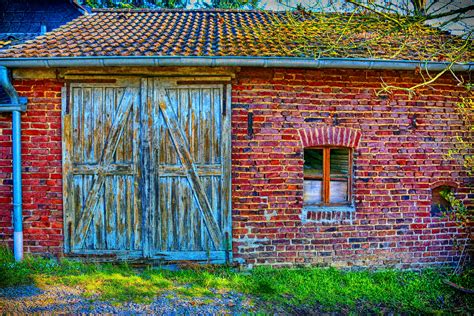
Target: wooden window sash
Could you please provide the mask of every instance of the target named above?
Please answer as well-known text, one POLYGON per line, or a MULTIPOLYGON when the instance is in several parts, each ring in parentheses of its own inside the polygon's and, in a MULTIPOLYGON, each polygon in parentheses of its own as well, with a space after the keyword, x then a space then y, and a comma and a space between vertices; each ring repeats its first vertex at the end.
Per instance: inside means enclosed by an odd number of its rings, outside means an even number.
POLYGON ((324 206, 329 204, 330 190, 330 149, 329 147, 325 147, 324 149, 323 147, 323 186, 322 184, 323 192, 323 202, 324 206))
POLYGON ((322 180, 323 178, 323 176, 321 175, 306 175, 308 176, 304 176, 304 180, 322 180))
POLYGON ((352 177, 353 161, 353 149, 348 147, 348 173, 347 178, 338 176, 331 178, 330 173, 330 161, 331 149, 335 149, 340 147, 326 147, 318 148, 314 148, 315 149, 323 149, 323 172, 322 176, 315 175, 311 176, 305 176, 304 179, 307 180, 322 180, 322 203, 313 203, 307 205, 314 206, 341 206, 348 205, 352 204, 352 185, 353 181, 352 177), (331 180, 340 181, 347 181, 347 202, 341 203, 330 203, 330 184, 331 180))
POLYGON ((348 204, 351 205, 352 203, 352 184, 353 178, 352 174, 353 170, 353 148, 349 148, 348 153, 349 157, 348 158, 348 184, 347 188, 348 204))

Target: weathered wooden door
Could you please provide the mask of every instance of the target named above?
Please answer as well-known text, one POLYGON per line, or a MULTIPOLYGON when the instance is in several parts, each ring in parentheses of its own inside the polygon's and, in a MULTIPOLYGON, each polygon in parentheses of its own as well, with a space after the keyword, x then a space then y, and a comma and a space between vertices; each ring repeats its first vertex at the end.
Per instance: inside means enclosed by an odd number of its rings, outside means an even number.
POLYGON ((147 210, 148 225, 147 229, 148 243, 146 247, 149 256, 173 260, 210 260, 215 262, 224 261, 229 253, 231 236, 230 199, 230 103, 227 99, 229 86, 222 84, 181 83, 177 80, 169 79, 149 78, 142 81, 143 114, 144 122, 148 122, 144 128, 145 139, 144 150, 147 158, 144 165, 147 172, 145 179, 147 210))
POLYGON ((65 249, 66 253, 103 255, 109 253, 120 255, 127 258, 142 256, 143 251, 142 226, 143 222, 142 215, 140 184, 139 134, 140 128, 139 113, 140 97, 139 80, 129 80, 114 84, 94 83, 71 83, 66 96, 63 100, 63 157, 64 179, 65 249))
POLYGON ((63 144, 65 239, 65 253, 98 255, 111 254, 129 259, 143 257, 171 260, 208 260, 219 263, 229 258, 231 237, 230 193, 230 117, 229 86, 224 84, 179 84, 178 80, 151 78, 147 79, 118 80, 114 83, 71 83, 63 103, 63 144))

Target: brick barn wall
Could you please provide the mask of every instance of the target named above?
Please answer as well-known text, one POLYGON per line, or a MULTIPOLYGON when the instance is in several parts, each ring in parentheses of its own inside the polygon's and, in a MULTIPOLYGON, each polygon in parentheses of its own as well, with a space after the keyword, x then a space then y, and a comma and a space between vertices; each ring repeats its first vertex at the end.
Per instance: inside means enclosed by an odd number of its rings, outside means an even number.
MULTIPOLYGON (((453 106, 465 92, 448 78, 441 79, 434 86, 411 100, 403 93, 397 93, 391 98, 376 97, 374 92, 380 85, 380 76, 387 82, 410 84, 417 82, 417 78, 412 72, 393 72, 342 70, 299 70, 242 68, 233 83, 232 108, 232 157, 233 249, 234 257, 251 265, 322 264, 341 266, 361 265, 366 266, 389 265, 399 267, 417 267, 421 265, 454 262, 457 254, 452 244, 458 229, 454 223, 430 215, 431 187, 437 183, 457 182, 459 198, 468 199, 467 184, 469 180, 457 161, 446 161, 442 156, 452 144, 453 137, 462 124, 453 106), (330 220, 320 224, 315 214, 302 221, 303 167, 303 148, 300 132, 328 128, 360 130, 360 140, 354 156, 356 209, 349 220, 330 220)), ((22 139, 25 251, 61 255, 63 238, 61 149, 61 82, 53 80, 17 80, 15 85, 20 95, 29 97, 28 111, 22 115, 22 139)), ((11 209, 11 114, 0 114, 0 243, 12 243, 11 209)))
POLYGON ((459 231, 454 223, 430 215, 431 201, 431 187, 441 183, 454 181, 459 185, 458 198, 468 199, 467 176, 458 161, 447 161, 442 157, 452 145, 453 138, 462 123, 455 111, 455 104, 465 91, 449 78, 444 78, 415 98, 409 99, 405 92, 396 92, 391 98, 377 97, 374 90, 380 88, 381 80, 399 85, 414 85, 420 78, 411 72, 347 70, 312 70, 248 69, 240 71, 233 83, 232 111, 232 138, 233 246, 234 257, 246 261, 248 265, 263 264, 278 265, 295 264, 315 264, 345 266, 374 266, 417 267, 423 265, 454 262, 457 254, 453 246, 453 236, 459 231), (355 213, 322 221, 316 213, 307 221, 302 220, 303 192, 303 145, 298 131, 324 129, 329 126, 361 130, 361 141, 354 155, 354 172, 355 213))
MULTIPOLYGON (((24 236, 25 252, 37 252, 58 255, 62 253, 63 231, 62 199, 61 126, 61 91, 62 83, 51 80, 19 80, 14 82, 15 87, 20 95, 28 97, 27 111, 22 114, 22 165, 24 236)), ((11 114, 3 113, 0 116, 0 243, 7 242, 11 247, 13 234, 12 221, 12 174, 11 159, 12 155, 11 146, 11 114)))

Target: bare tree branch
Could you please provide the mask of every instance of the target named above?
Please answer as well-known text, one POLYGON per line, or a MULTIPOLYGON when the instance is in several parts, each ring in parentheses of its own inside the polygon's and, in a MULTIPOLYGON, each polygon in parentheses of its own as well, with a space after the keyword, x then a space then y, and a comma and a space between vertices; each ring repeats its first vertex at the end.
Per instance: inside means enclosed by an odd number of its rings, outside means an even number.
POLYGON ((472 10, 474 10, 474 5, 471 5, 466 7, 457 9, 455 10, 451 10, 447 12, 436 14, 429 14, 425 16, 427 20, 437 19, 440 18, 454 15, 458 14, 462 14, 472 10))
POLYGON ((346 2, 351 3, 357 6, 364 8, 393 22, 397 24, 399 27, 403 28, 403 27, 402 23, 398 20, 382 12, 378 11, 371 7, 354 0, 346 0, 346 2))

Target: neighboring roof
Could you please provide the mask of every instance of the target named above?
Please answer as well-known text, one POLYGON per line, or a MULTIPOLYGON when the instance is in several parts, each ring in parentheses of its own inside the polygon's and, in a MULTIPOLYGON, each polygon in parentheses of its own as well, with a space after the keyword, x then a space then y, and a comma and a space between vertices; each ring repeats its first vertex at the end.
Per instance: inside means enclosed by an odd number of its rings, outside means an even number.
MULTIPOLYGON (((45 0, 39 1, 35 0, 31 1, 25 0, 0 0, 0 51, 32 39, 40 35, 42 31, 42 26, 48 31, 55 29, 64 24, 76 18, 85 12, 85 9, 74 0, 45 0)), ((10 99, 0 86, 0 104, 6 104, 10 103, 10 99)))
MULTIPOLYGON (((463 42, 458 38, 438 31, 432 28, 421 26, 417 31, 416 39, 407 39, 397 34, 383 38, 373 47, 364 47, 364 40, 371 37, 376 30, 357 30, 356 39, 362 43, 361 47, 345 48, 339 42, 342 33, 352 30, 332 28, 323 29, 311 44, 322 47, 318 56, 308 56, 312 53, 292 49, 295 45, 291 36, 292 29, 287 29, 288 37, 278 39, 262 36, 266 30, 275 29, 275 18, 285 20, 288 13, 261 11, 218 10, 95 10, 94 14, 81 16, 56 30, 35 39, 0 52, 0 57, 5 58, 97 56, 236 56, 259 57, 269 56, 288 57, 330 57, 390 59, 403 60, 444 60, 430 53, 439 50, 440 45, 452 42, 463 42), (341 45, 341 50, 333 50, 325 56, 328 40, 334 46, 341 45)), ((473 53, 468 49, 464 60, 470 61, 473 53)), ((299 15, 297 19, 308 19, 308 17, 299 15)), ((309 19, 319 19, 314 15, 309 19)), ((343 19, 349 16, 340 14, 343 19)), ((367 18, 359 15, 357 19, 367 18)))
POLYGON ((0 0, 0 49, 4 49, 31 39, 41 34, 41 26, 43 25, 47 31, 53 30, 76 18, 82 14, 84 10, 76 1, 68 0, 48 0, 36 1, 14 0, 0 0))
POLYGON ((0 33, 0 50, 5 49, 11 46, 17 45, 32 39, 33 39, 41 34, 39 33, 0 33))
POLYGON ((10 98, 3 89, 4 88, 0 87, 0 105, 4 104, 8 104, 11 103, 10 100, 10 98))

